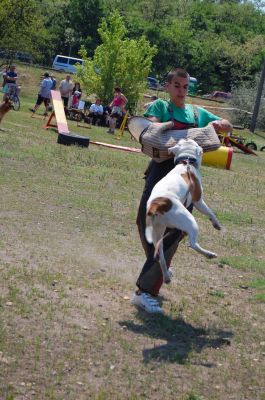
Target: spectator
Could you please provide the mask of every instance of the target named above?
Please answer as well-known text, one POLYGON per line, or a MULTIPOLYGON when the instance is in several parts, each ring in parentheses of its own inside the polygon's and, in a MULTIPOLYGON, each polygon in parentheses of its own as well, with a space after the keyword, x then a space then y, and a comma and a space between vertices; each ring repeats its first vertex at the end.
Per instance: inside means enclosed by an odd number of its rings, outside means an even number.
POLYGON ((82 90, 79 82, 76 82, 73 87, 72 92, 70 103, 70 107, 72 108, 76 108, 77 109, 79 104, 79 100, 81 99, 82 94, 82 90))
POLYGON ((115 129, 116 125, 117 119, 121 117, 126 111, 125 107, 128 101, 127 99, 122 92, 120 87, 115 87, 114 90, 114 97, 112 101, 109 106, 111 107, 111 112, 109 120, 109 129, 106 133, 114 134, 115 129))
POLYGON ((51 75, 50 77, 53 83, 51 90, 56 90, 56 88, 57 82, 54 76, 55 75, 51 75))
POLYGON ((98 97, 95 102, 95 103, 92 104, 89 109, 89 117, 91 121, 92 119, 92 125, 98 125, 102 126, 103 124, 103 114, 104 110, 102 104, 101 106, 101 101, 98 97))
POLYGON ((80 93, 79 99, 81 98, 82 94, 82 90, 79 82, 75 82, 74 85, 74 86, 72 90, 72 95, 74 95, 75 91, 81 92, 80 93))
POLYGON ((17 80, 18 76, 16 70, 16 65, 12 65, 11 64, 10 69, 6 69, 5 78, 5 86, 6 88, 4 96, 4 99, 9 96, 8 95, 17 91, 17 80))
POLYGON ((79 109, 78 108, 79 104, 79 100, 81 96, 81 92, 80 92, 77 90, 76 90, 73 95, 71 99, 71 108, 79 109))
POLYGON ((70 75, 67 75, 65 79, 60 82, 59 88, 63 102, 65 108, 69 107, 68 106, 70 96, 71 96, 74 85, 71 79, 70 75))
POLYGON ((38 95, 38 97, 35 105, 34 108, 30 108, 31 113, 35 113, 36 111, 43 102, 45 106, 45 109, 44 116, 48 115, 50 99, 50 93, 53 83, 52 79, 50 77, 48 72, 45 72, 43 76, 44 76, 44 78, 41 83, 40 88, 38 95))

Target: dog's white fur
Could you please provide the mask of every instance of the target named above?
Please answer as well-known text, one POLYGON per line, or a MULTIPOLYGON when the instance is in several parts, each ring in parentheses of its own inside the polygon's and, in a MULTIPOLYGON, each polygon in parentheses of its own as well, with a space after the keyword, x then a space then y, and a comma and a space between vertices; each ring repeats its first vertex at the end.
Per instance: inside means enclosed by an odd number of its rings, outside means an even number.
POLYGON ((203 214, 209 217, 215 229, 221 230, 220 223, 213 212, 204 201, 202 197, 202 192, 201 177, 199 171, 202 155, 202 149, 193 139, 181 139, 178 144, 168 150, 174 157, 175 160, 180 158, 191 157, 196 159, 195 164, 187 162, 177 164, 168 174, 155 185, 150 196, 147 203, 146 226, 145 234, 147 241, 155 246, 155 256, 158 256, 162 271, 164 282, 169 283, 171 276, 166 265, 163 249, 163 238, 166 228, 176 228, 186 233, 189 238, 189 246, 198 252, 209 258, 213 258, 217 256, 216 254, 207 250, 202 248, 197 242, 198 232, 198 226, 194 217, 186 208, 192 203, 203 214))

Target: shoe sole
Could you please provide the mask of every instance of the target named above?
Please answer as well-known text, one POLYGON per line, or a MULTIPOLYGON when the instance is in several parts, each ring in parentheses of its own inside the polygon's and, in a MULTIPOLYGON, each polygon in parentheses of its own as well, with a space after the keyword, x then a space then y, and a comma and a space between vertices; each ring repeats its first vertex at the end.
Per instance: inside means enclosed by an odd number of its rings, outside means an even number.
POLYGON ((162 314, 163 316, 164 312, 162 309, 158 311, 150 311, 147 309, 146 309, 144 305, 139 304, 132 301, 131 300, 131 304, 137 308, 141 310, 146 312, 147 313, 151 315, 152 314, 162 314))

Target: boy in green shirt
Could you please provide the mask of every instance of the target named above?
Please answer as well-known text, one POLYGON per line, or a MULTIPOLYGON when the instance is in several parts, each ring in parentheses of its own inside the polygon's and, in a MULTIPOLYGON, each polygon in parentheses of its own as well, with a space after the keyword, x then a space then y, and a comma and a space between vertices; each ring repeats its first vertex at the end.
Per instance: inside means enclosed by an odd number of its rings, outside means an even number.
MULTIPOLYGON (((185 104, 189 83, 189 75, 185 70, 178 68, 173 70, 168 74, 166 88, 170 98, 169 102, 159 99, 150 105, 144 115, 154 122, 165 122, 171 120, 174 122, 174 129, 178 130, 196 127, 204 127, 211 123, 216 131, 225 133, 232 132, 233 128, 230 122, 215 115, 200 107, 194 107, 189 104, 185 104)), ((146 241, 145 234, 146 204, 149 197, 155 184, 165 176, 168 172, 174 168, 174 158, 158 163, 152 160, 149 165, 144 189, 138 210, 137 223, 141 241, 146 255, 146 260, 136 283, 138 288, 133 296, 132 301, 134 305, 143 309, 149 313, 163 313, 158 301, 157 296, 162 285, 163 281, 162 274, 159 262, 154 259, 154 247, 146 241)), ((172 258, 177 249, 179 243, 183 237, 183 233, 176 229, 169 229, 170 233, 164 240, 164 252, 168 268, 172 258)), ((192 213, 192 206, 188 209, 192 213)))

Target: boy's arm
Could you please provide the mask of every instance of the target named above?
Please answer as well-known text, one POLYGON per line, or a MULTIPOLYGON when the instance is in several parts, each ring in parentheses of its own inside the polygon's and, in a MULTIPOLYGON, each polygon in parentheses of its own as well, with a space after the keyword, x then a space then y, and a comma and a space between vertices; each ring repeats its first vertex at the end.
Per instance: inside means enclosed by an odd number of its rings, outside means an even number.
POLYGON ((158 118, 153 116, 150 116, 146 118, 153 122, 160 122, 162 121, 158 118))
POLYGON ((221 120, 217 120, 210 123, 214 128, 217 134, 218 133, 232 133, 233 129, 233 127, 231 123, 228 120, 224 119, 219 119, 221 120))

